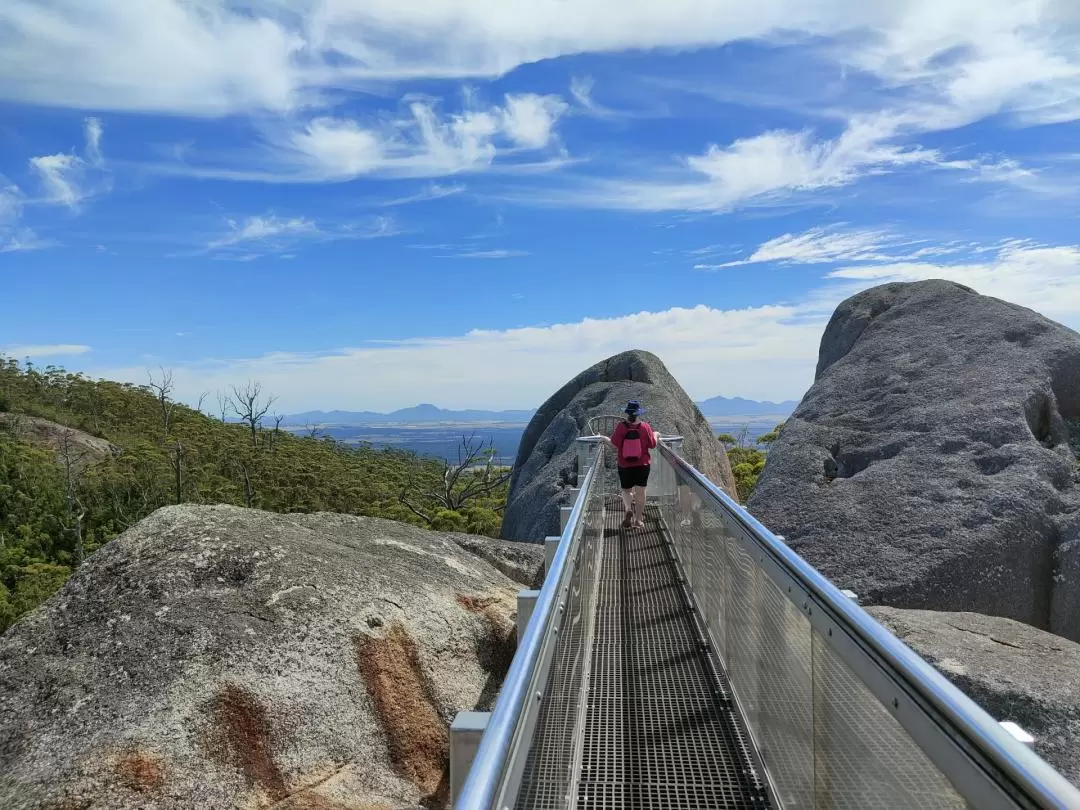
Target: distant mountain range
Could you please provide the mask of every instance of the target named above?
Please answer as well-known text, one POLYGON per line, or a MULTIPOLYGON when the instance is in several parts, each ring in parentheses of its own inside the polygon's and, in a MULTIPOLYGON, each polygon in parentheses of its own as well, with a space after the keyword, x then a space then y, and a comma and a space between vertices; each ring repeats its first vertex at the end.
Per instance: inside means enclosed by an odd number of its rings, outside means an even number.
POLYGON ((779 415, 786 416, 793 412, 798 405, 796 401, 785 401, 779 402, 747 400, 739 397, 731 398, 726 398, 722 396, 717 396, 712 398, 696 403, 705 417, 724 416, 756 416, 763 415, 774 416, 779 415))
MULTIPOLYGON (((285 416, 282 424, 286 426, 327 425, 356 425, 442 423, 519 423, 528 422, 536 412, 531 410, 490 411, 486 410, 446 410, 430 404, 422 404, 386 413, 364 411, 311 411, 285 416)), ((773 402, 718 396, 696 403, 706 417, 786 416, 791 413, 797 405, 796 401, 773 402)))
POLYGON ((364 411, 355 412, 338 410, 328 411, 312 411, 288 415, 283 420, 283 425, 297 426, 323 424, 346 425, 359 424, 455 422, 509 422, 513 423, 528 422, 535 412, 530 410, 489 411, 485 410, 446 410, 430 404, 421 404, 416 406, 397 410, 387 413, 364 411))

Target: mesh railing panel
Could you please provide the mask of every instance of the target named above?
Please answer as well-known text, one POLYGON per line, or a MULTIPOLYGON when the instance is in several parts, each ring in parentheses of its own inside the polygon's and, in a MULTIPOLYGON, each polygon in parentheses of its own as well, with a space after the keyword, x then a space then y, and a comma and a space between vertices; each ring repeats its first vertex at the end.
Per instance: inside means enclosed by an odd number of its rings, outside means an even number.
POLYGON ((785 808, 949 808, 966 808, 967 804, 892 715, 811 626, 811 622, 763 566, 745 529, 716 504, 698 494, 700 486, 660 456, 654 465, 648 495, 658 505, 710 641, 723 664, 733 692, 780 804, 785 808))
POLYGON ((812 634, 814 699, 813 704, 813 748, 815 763, 815 807, 860 810, 888 810, 899 807, 951 808, 962 810, 968 805, 880 702, 829 647, 815 630, 812 634))

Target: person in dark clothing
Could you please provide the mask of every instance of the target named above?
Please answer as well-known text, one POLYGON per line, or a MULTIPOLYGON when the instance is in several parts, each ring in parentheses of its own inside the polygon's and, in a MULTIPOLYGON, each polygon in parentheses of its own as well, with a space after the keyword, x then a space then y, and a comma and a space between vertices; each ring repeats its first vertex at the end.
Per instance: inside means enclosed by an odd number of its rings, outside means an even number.
POLYGON ((645 501, 651 461, 649 451, 658 446, 659 438, 649 423, 639 418, 645 412, 637 400, 630 400, 625 409, 626 419, 618 424, 610 438, 605 437, 605 441, 617 451, 617 463, 622 501, 626 511, 622 524, 623 528, 644 528, 645 501))

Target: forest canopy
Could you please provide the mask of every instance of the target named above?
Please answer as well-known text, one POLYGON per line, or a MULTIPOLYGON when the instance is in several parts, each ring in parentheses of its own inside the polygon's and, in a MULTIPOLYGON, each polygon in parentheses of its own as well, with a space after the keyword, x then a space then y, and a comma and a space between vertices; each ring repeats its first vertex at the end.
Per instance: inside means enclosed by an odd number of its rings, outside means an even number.
POLYGON ((146 386, 92 379, 51 366, 40 368, 0 356, 0 631, 55 592, 86 556, 161 506, 179 503, 230 504, 279 512, 326 511, 386 518, 435 529, 498 536, 507 487, 505 472, 492 467, 492 454, 471 437, 464 437, 460 463, 454 464, 400 450, 347 445, 319 435, 315 428, 300 436, 281 428, 281 418, 272 413, 273 399, 253 381, 216 393, 214 417, 199 409, 173 401, 172 373, 165 369, 149 375, 146 386))

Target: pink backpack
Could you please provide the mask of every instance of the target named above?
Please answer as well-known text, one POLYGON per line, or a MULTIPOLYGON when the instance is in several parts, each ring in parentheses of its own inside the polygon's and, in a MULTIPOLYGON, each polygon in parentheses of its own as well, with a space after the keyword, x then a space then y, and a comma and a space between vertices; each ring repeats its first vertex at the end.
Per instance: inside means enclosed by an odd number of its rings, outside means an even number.
POLYGON ((624 461, 635 462, 641 459, 643 451, 643 447, 640 434, 640 430, 636 424, 631 426, 629 423, 622 445, 622 453, 624 461))

